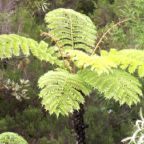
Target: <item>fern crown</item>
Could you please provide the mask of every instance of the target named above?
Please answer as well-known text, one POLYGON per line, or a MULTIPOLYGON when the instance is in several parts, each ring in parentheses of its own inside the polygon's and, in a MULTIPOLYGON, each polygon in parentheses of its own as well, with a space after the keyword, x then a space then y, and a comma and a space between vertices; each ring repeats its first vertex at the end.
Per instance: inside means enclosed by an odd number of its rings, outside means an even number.
POLYGON ((39 78, 38 85, 41 90, 39 96, 42 100, 42 104, 51 114, 55 113, 58 117, 61 113, 63 115, 67 115, 75 110, 79 110, 79 105, 80 103, 84 104, 85 100, 85 96, 90 94, 92 90, 96 89, 101 92, 105 99, 109 100, 113 99, 121 104, 127 104, 130 106, 133 104, 137 104, 140 100, 140 96, 142 96, 142 85, 138 79, 135 75, 140 77, 144 77, 144 57, 143 59, 144 51, 142 50, 122 50, 118 51, 112 48, 109 52, 105 51, 101 51, 99 55, 93 54, 96 41, 96 36, 97 32, 95 26, 90 19, 90 18, 83 14, 76 12, 73 10, 60 8, 47 13, 45 19, 47 27, 47 31, 41 34, 52 41, 52 43, 48 44, 44 41, 38 42, 32 39, 21 36, 14 34, 4 35, 6 34, 0 35, 0 59, 9 58, 20 56, 28 56, 32 54, 40 60, 45 61, 57 66, 57 70, 48 72, 39 78))

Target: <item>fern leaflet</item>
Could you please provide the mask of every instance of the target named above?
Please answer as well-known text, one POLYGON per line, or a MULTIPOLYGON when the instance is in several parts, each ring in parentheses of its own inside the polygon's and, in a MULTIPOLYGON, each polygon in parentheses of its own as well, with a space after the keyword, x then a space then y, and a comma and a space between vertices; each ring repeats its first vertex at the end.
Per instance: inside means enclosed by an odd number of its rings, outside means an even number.
POLYGON ((45 20, 47 24, 48 32, 51 38, 56 40, 54 40, 59 48, 64 48, 64 49, 68 48, 73 49, 81 49, 88 52, 92 52, 92 48, 95 46, 96 36, 96 28, 95 26, 90 19, 90 18, 83 14, 77 12, 71 9, 66 9, 60 8, 50 12, 46 15, 45 20))
POLYGON ((105 73, 109 73, 113 68, 119 68, 123 70, 127 70, 128 72, 134 74, 132 73, 138 72, 138 74, 140 77, 144 77, 144 51, 142 50, 136 50, 132 49, 124 50, 117 51, 116 49, 111 49, 110 52, 105 51, 101 51, 100 56, 95 54, 96 55, 89 55, 84 52, 77 50, 67 50, 66 54, 69 55, 71 60, 75 63, 77 67, 81 68, 85 68, 90 67, 90 69, 95 71, 99 74, 105 73))
POLYGON ((84 70, 80 72, 79 73, 79 74, 85 81, 86 82, 94 88, 98 90, 99 92, 103 93, 105 98, 111 100, 109 99, 114 99, 114 100, 119 102, 122 106, 122 104, 127 104, 130 106, 133 104, 137 104, 140 100, 139 96, 142 96, 142 92, 141 90, 142 86, 140 82, 135 77, 128 73, 121 70, 115 70, 112 72, 108 74, 102 73, 104 74, 98 75, 96 72, 88 70, 84 70))
POLYGON ((40 88, 42 89, 39 96, 42 98, 42 105, 44 105, 45 109, 48 110, 49 110, 50 114, 51 114, 55 113, 58 117, 60 115, 58 114, 67 115, 73 112, 73 110, 78 110, 79 108, 79 104, 82 103, 83 105, 84 101, 84 95, 88 95, 89 94, 91 90, 89 86, 77 75, 75 74, 71 74, 66 71, 49 71, 49 72, 45 74, 39 79, 38 83, 40 88))
POLYGON ((77 50, 67 50, 66 53, 75 64, 78 68, 89 68, 93 71, 96 71, 99 75, 103 73, 109 73, 112 69, 113 68, 117 68, 117 64, 113 61, 107 57, 103 57, 98 55, 95 55, 91 56, 87 54, 84 52, 77 50))
POLYGON ((46 42, 42 41, 39 43, 36 41, 32 39, 21 36, 14 34, 8 34, 10 35, 2 34, 4 35, 0 35, 0 57, 1 59, 6 58, 10 58, 14 56, 18 56, 22 55, 29 56, 30 54, 31 53, 39 59, 42 60, 47 61, 53 64, 56 64, 60 66, 62 65, 62 63, 58 58, 55 53, 55 49, 51 48, 46 42))

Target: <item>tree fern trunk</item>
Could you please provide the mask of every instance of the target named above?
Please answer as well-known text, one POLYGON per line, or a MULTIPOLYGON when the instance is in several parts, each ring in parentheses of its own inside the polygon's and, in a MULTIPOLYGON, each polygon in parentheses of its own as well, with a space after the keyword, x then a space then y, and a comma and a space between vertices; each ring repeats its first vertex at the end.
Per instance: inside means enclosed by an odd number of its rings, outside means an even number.
POLYGON ((84 122, 84 112, 85 114, 84 106, 82 103, 80 106, 80 110, 78 111, 74 111, 72 119, 73 127, 73 128, 75 132, 76 140, 76 144, 86 144, 85 137, 85 130, 86 126, 84 122))

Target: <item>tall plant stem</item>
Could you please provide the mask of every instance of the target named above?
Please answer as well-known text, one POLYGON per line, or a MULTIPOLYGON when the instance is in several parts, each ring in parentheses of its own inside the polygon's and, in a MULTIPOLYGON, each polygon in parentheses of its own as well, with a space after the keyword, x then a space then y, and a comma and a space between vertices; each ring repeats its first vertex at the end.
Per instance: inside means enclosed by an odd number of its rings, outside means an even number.
POLYGON ((72 118, 73 129, 74 129, 76 140, 76 144, 86 144, 85 131, 86 125, 84 121, 84 112, 85 114, 84 105, 82 104, 80 104, 80 108, 79 111, 74 111, 72 118))

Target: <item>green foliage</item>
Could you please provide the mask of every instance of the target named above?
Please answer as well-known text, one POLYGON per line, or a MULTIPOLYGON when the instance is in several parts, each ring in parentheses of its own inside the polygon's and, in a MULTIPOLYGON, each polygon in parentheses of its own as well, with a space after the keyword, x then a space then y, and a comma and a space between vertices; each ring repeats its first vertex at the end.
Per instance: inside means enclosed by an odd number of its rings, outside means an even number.
POLYGON ((100 92, 104 94, 105 99, 109 100, 113 99, 121 104, 121 105, 126 104, 130 106, 133 104, 136 104, 141 101, 140 100, 139 95, 142 96, 142 92, 141 90, 142 86, 140 82, 133 76, 126 72, 118 70, 115 70, 108 74, 104 74, 98 75, 96 72, 88 70, 84 70, 79 73, 79 74, 87 83, 100 92))
POLYGON ((17 134, 10 132, 7 132, 0 134, 0 143, 3 144, 29 144, 25 141, 27 140, 22 139, 24 138, 22 137, 17 134))
POLYGON ((90 67, 91 70, 96 71, 99 75, 103 73, 109 73, 109 70, 110 72, 112 68, 117 68, 117 63, 116 63, 112 60, 107 57, 105 57, 97 55, 91 55, 91 56, 86 53, 83 52, 78 50, 69 50, 66 52, 70 57, 70 59, 74 62, 77 67, 81 69, 82 68, 86 68, 90 67))
POLYGON ((138 72, 138 74, 140 77, 144 77, 144 62, 143 64, 144 56, 143 58, 144 51, 142 50, 130 49, 126 49, 118 51, 117 51, 113 49, 114 50, 112 50, 108 53, 105 51, 103 51, 101 52, 102 56, 106 57, 115 63, 119 66, 120 66, 120 68, 124 70, 128 70, 128 72, 134 74, 136 72, 138 72))
POLYGON ((60 115, 58 114, 67 115, 68 115, 70 111, 72 114, 73 110, 78 110, 79 108, 79 104, 82 103, 83 105, 84 101, 84 96, 89 94, 91 89, 88 86, 78 75, 71 74, 66 71, 49 71, 49 72, 42 76, 39 80, 39 87, 42 89, 40 93, 40 97, 42 98, 42 105, 44 105, 46 110, 49 110, 50 114, 51 114, 55 113, 58 117, 60 115))
MULTIPOLYGON (((2 107, 0 110, 0 131, 14 131, 23 134, 30 143, 35 143, 36 139, 40 143, 44 144, 51 143, 56 140, 58 144, 75 144, 71 131, 69 128, 67 118, 60 117, 58 120, 54 117, 49 115, 41 109, 40 102, 37 98, 38 90, 36 84, 38 77, 48 70, 49 70, 53 67, 32 57, 31 62, 26 70, 27 74, 32 86, 29 92, 30 100, 28 101, 24 100, 21 102, 16 101, 13 97, 10 97, 6 92, 4 95, 0 93, 0 106, 2 107)), ((108 50, 111 48, 122 49, 143 49, 143 38, 144 34, 143 21, 140 17, 143 17, 143 0, 72 0, 74 1, 66 0, 47 0, 50 5, 49 10, 61 7, 73 8, 75 10, 90 16, 90 17, 98 28, 97 42, 100 39, 101 35, 116 23, 121 20, 134 17, 132 18, 134 19, 121 24, 114 28, 103 40, 99 48, 108 50), (141 14, 137 15, 138 8, 141 14)), ((89 126, 86 130, 88 144, 115 144, 120 143, 121 139, 130 135, 132 130, 131 124, 137 117, 137 113, 140 105, 143 106, 143 100, 137 106, 133 106, 131 110, 125 105, 121 107, 116 102, 116 104, 111 100, 105 102, 102 96, 98 97, 98 92, 91 95, 86 105, 86 110, 85 119, 89 126)), ((43 0, 24 0, 31 3, 26 10, 23 5, 13 12, 13 15, 1 13, 0 18, 0 29, 2 34, 4 29, 9 33, 17 33, 24 36, 29 36, 38 40, 40 40, 39 34, 44 24, 43 21, 43 16, 44 12, 38 12, 41 8, 43 0), (40 4, 33 5, 34 1, 40 2, 40 4), (11 27, 9 32, 9 26, 11 27)), ((10 60, 6 61, 8 68, 3 76, 18 82, 23 75, 20 71, 17 70, 17 64, 19 60, 13 61, 10 60)), ((4 64, 0 62, 0 67, 4 64)))
POLYGON ((144 51, 142 50, 130 49, 126 50, 126 49, 118 51, 115 49, 111 49, 110 52, 108 52, 103 50, 102 49, 100 57, 99 55, 91 55, 91 56, 81 51, 76 50, 68 51, 69 56, 70 56, 72 61, 79 67, 81 68, 85 68, 90 67, 92 71, 93 70, 97 72, 99 74, 105 73, 109 73, 113 68, 119 68, 123 70, 127 70, 128 72, 133 74, 136 72, 137 72, 139 77, 144 77, 144 65, 143 61, 144 59, 143 54, 144 56, 144 51))
POLYGON ((30 0, 25 0, 25 2, 24 2, 27 7, 28 11, 29 9, 34 15, 34 12, 39 11, 41 11, 46 12, 49 8, 50 3, 47 2, 47 0, 34 0, 28 1, 30 0))
POLYGON ((85 15, 74 11, 75 10, 67 9, 61 9, 54 10, 50 12, 46 15, 45 20, 46 21, 49 35, 56 43, 56 44, 59 48, 68 49, 66 48, 75 49, 80 49, 89 52, 91 52, 93 47, 95 46, 96 34, 96 28, 95 26, 90 19, 90 18, 85 15))
POLYGON ((39 43, 36 41, 32 39, 21 36, 14 34, 11 34, 7 35, 1 35, 0 38, 0 57, 1 59, 6 58, 10 58, 14 56, 19 56, 23 55, 25 56, 29 56, 30 54, 31 53, 38 58, 38 59, 47 61, 53 64, 62 65, 57 59, 58 58, 54 56, 55 54, 55 49, 53 48, 48 49, 48 44, 46 42, 42 41, 39 43))
POLYGON ((19 56, 21 53, 27 56, 31 55, 30 54, 30 49, 32 49, 33 53, 38 46, 38 43, 35 41, 29 38, 27 38, 13 34, 9 34, 11 35, 1 35, 0 38, 1 42, 0 55, 1 58, 11 58, 13 56, 19 56))
POLYGON ((142 0, 101 0, 103 1, 97 0, 85 0, 84 2, 81 0, 79 3, 78 7, 76 7, 76 10, 81 11, 89 15, 93 22, 97 25, 98 29, 98 41, 102 36, 108 29, 112 28, 103 39, 102 43, 99 46, 100 49, 108 49, 112 48, 121 49, 125 49, 129 48, 133 49, 143 49, 144 26, 143 16, 144 14, 143 8, 144 10, 144 1, 142 0), (119 25, 114 26, 114 24, 118 23, 121 22, 123 23, 117 24, 119 25), (124 20, 128 20, 124 22, 123 22, 122 21, 124 20))
POLYGON ((115 101, 119 101, 121 105, 125 103, 130 106, 139 102, 140 101, 138 96, 143 94, 140 89, 142 87, 137 79, 130 75, 126 73, 119 70, 115 71, 112 70, 120 68, 123 70, 129 70, 127 71, 134 74, 137 70, 139 76, 142 77, 144 76, 143 51, 139 50, 110 50, 110 52, 105 51, 101 51, 100 55, 94 54, 93 56, 94 51, 91 49, 94 47, 96 38, 96 29, 90 18, 80 13, 74 11, 70 9, 66 9, 60 8, 61 9, 54 10, 48 13, 45 18, 46 24, 47 22, 48 33, 44 33, 45 36, 49 36, 51 40, 55 42, 55 46, 49 46, 46 42, 42 41, 39 43, 32 39, 12 34, 8 35, 0 35, 0 58, 9 58, 13 56, 18 56, 20 55, 29 56, 30 52, 39 59, 42 60, 47 61, 53 64, 57 64, 61 68, 65 69, 69 69, 71 71, 51 71, 42 76, 39 80, 39 86, 41 89, 40 96, 42 99, 42 105, 44 105, 45 109, 49 110, 50 114, 55 113, 58 117, 61 113, 63 115, 67 115, 75 110, 79 110, 79 104, 84 102, 84 96, 88 95, 92 90, 88 85, 90 82, 92 87, 96 88, 105 95, 105 98, 109 99, 113 98, 115 101), (77 66, 81 69, 90 67, 91 71, 96 71, 98 75, 91 75, 88 71, 87 79, 91 79, 94 81, 83 81, 82 76, 76 75, 77 72, 74 67, 71 61, 77 66), (71 73, 75 70, 74 74, 71 73), (87 54, 91 52, 91 55, 87 54))
MULTIPOLYGON (((121 49, 130 47, 129 48, 143 49, 144 47, 143 48, 144 29, 144 23, 143 19, 144 11, 143 12, 144 6, 144 1, 142 0, 130 0, 132 1, 126 0, 121 0, 123 1, 116 0, 112 6, 112 8, 113 12, 117 18, 121 20, 128 19, 128 21, 119 26, 119 29, 122 29, 123 31, 119 36, 125 35, 125 40, 119 42, 119 40, 111 43, 114 43, 111 45, 110 43, 111 48, 112 46, 117 46, 121 49), (123 4, 124 2, 124 6, 123 4), (121 46, 120 44, 121 42, 121 46)), ((115 36, 113 36, 107 41, 112 40, 113 42, 113 38, 115 38, 115 36)))

